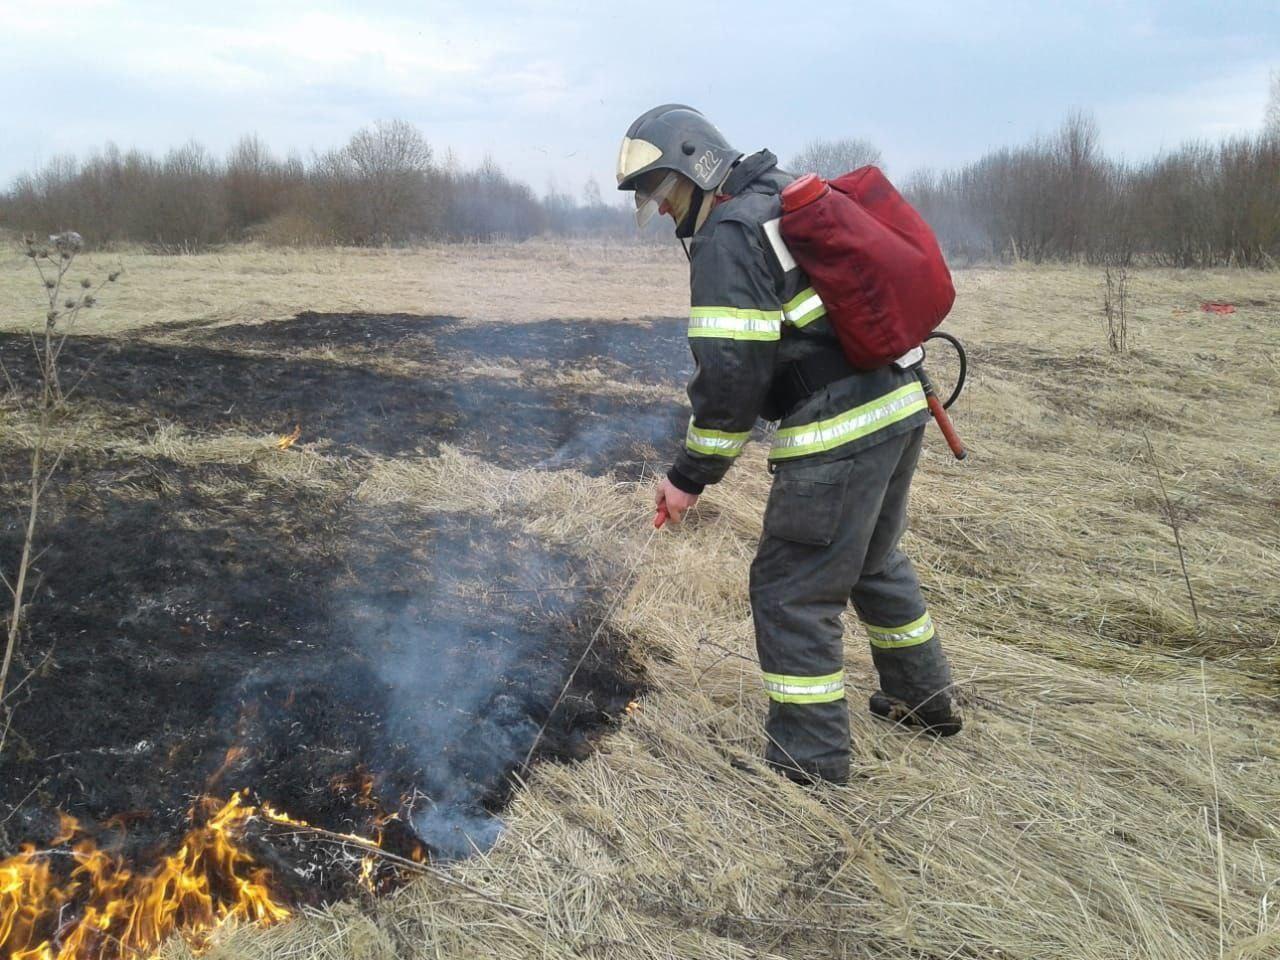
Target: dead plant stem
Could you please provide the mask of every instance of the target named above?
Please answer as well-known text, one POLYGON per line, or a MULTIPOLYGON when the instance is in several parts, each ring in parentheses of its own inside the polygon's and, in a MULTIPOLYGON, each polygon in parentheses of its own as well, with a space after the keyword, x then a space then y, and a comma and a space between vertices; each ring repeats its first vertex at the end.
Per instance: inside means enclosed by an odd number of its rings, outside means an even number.
POLYGON ((1181 541, 1179 528, 1163 478, 1155 456, 1152 444, 1148 434, 1144 429, 1143 434, 1149 458, 1156 476, 1162 495, 1168 521, 1173 533, 1180 563, 1182 573, 1187 590, 1197 631, 1200 629, 1200 620, 1197 603, 1190 579, 1186 563, 1185 552, 1181 541))
POLYGON ((1221 815, 1218 776, 1209 709, 1209 701, 1204 657, 1200 663, 1203 708, 1211 778, 1213 789, 1215 843, 1215 865, 1217 874, 1219 958, 1225 955, 1225 922, 1226 875, 1221 822, 1221 815))
POLYGON ((51 389, 47 381, 44 388, 45 403, 42 409, 40 427, 35 447, 32 453, 27 519, 23 545, 16 578, 12 591, 13 604, 10 612, 5 653, 0 672, 0 698, 3 698, 17 643, 17 639, 21 629, 24 593, 39 512, 40 493, 42 488, 41 469, 43 448, 48 426, 48 395, 51 389))
MULTIPOLYGON (((68 234, 58 238, 51 238, 57 248, 56 275, 52 279, 41 264, 42 257, 52 260, 47 251, 36 254, 33 240, 28 239, 28 251, 46 294, 48 309, 43 327, 43 347, 33 331, 31 340, 40 379, 40 400, 38 426, 31 454, 26 522, 22 548, 13 582, 4 581, 12 596, 3 660, 0 664, 0 703, 5 719, 4 731, 0 736, 0 751, 5 745, 13 707, 6 707, 8 680, 22 628, 28 575, 37 559, 33 551, 42 495, 70 445, 70 440, 58 451, 50 466, 45 466, 55 413, 66 403, 58 377, 58 359, 82 310, 92 305, 104 285, 116 278, 116 272, 93 288, 87 279, 82 282, 82 293, 66 302, 66 313, 59 310, 62 288, 82 242, 77 234, 68 234)), ((5 379, 21 407, 21 397, 6 369, 5 379)))

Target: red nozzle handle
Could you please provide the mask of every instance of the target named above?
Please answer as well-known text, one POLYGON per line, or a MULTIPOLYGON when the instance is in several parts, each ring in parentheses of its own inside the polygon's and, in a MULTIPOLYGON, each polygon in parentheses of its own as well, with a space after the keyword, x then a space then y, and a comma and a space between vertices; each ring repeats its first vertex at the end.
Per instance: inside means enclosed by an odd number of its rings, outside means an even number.
POLYGON ((967 455, 966 449, 946 411, 938 397, 931 390, 927 395, 929 409, 941 430, 948 445, 957 460, 964 460, 967 455))
POLYGON ((666 522, 669 518, 669 511, 664 501, 657 508, 653 522, 655 529, 660 529, 666 522))

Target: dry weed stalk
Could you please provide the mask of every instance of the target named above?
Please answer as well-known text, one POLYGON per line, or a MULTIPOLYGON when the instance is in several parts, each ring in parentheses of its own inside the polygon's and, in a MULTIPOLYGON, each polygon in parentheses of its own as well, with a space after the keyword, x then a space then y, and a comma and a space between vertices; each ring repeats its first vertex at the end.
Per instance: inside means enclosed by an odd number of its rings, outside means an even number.
MULTIPOLYGON (((120 271, 113 271, 95 286, 86 276, 74 288, 68 275, 84 243, 79 233, 68 232, 49 237, 48 244, 38 244, 33 236, 25 237, 26 253, 38 274, 48 303, 42 334, 32 331, 31 340, 39 382, 34 420, 37 426, 31 448, 25 528, 22 548, 12 579, 0 572, 0 580, 12 595, 12 605, 9 612, 4 656, 0 669, 0 706, 4 717, 0 732, 0 749, 3 749, 12 717, 10 697, 20 689, 26 678, 11 690, 6 688, 24 622, 27 583, 34 561, 33 550, 42 496, 70 444, 65 440, 55 452, 50 448, 56 421, 65 410, 67 401, 89 370, 68 391, 64 391, 58 375, 58 359, 82 312, 95 306, 101 287, 118 279, 120 271)), ((28 405, 7 370, 0 366, 11 398, 25 415, 28 405)))
POLYGON ((1200 621, 1196 599, 1188 573, 1183 545, 1182 545, 1178 523, 1154 453, 1153 446, 1145 429, 1143 433, 1149 458, 1156 476, 1165 507, 1168 522, 1173 532, 1181 568, 1189 599, 1197 632, 1200 628, 1200 621))
POLYGON ((1127 353, 1128 349, 1129 279, 1127 268, 1124 264, 1114 265, 1109 263, 1105 266, 1104 280, 1103 312, 1107 323, 1108 341, 1109 349, 1114 353, 1127 353))

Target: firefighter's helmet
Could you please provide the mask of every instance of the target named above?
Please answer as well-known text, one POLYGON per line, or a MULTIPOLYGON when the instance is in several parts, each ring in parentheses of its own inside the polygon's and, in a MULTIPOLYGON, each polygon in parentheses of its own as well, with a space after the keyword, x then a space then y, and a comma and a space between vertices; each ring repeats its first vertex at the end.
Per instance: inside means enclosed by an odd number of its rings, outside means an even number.
POLYGON ((717 128, 697 110, 684 105, 666 104, 649 110, 634 121, 623 140, 618 158, 617 177, 619 190, 632 191, 646 174, 660 170, 673 171, 685 176, 703 191, 714 191, 728 175, 733 164, 742 154, 731 146, 717 128))
POLYGON ((658 213, 672 212, 677 221, 676 235, 683 238, 691 236, 706 212, 704 198, 723 183, 741 154, 730 146, 717 128, 695 109, 676 103, 654 108, 641 115, 628 129, 619 153, 617 175, 619 190, 635 191, 637 225, 643 227, 658 213))

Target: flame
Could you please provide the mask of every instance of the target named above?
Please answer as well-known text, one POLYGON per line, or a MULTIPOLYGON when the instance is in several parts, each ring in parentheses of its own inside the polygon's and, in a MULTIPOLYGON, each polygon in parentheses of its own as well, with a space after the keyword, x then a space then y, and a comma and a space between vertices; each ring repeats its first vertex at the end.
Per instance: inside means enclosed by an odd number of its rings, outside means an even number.
POLYGON ((290 434, 280 436, 275 442, 274 446, 280 450, 288 449, 296 443, 300 437, 301 431, 301 427, 299 423, 290 434))
POLYGON ((376 867, 376 858, 371 854, 367 854, 362 859, 360 869, 359 879, 362 886, 371 893, 376 893, 377 891, 375 871, 376 867))
POLYGON ((16 855, 0 862, 0 955, 19 960, 123 960, 151 954, 172 934, 180 933, 196 947, 206 943, 213 929, 228 921, 274 923, 290 916, 290 911, 273 897, 269 874, 235 839, 249 820, 261 814, 240 792, 217 809, 215 800, 204 804, 208 819, 188 832, 178 849, 145 874, 134 874, 121 859, 99 848, 72 817, 61 815, 61 829, 52 848, 41 850, 25 844, 16 855), (54 869, 66 856, 74 864, 68 873, 54 869))

